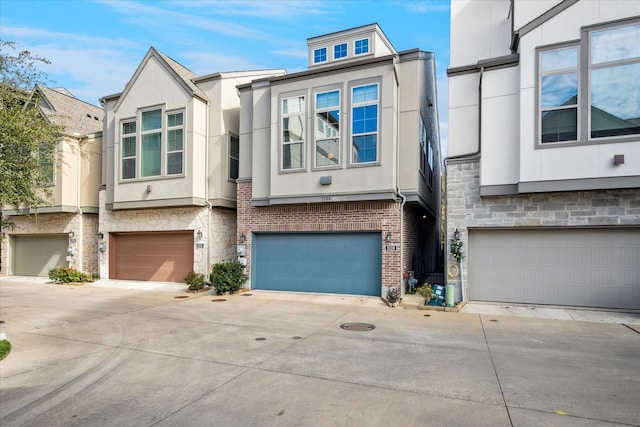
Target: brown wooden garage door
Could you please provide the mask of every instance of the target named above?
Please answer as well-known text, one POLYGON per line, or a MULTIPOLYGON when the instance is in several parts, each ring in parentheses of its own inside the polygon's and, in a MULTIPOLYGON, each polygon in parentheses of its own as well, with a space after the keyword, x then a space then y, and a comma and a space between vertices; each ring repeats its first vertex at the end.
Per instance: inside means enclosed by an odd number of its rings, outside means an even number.
POLYGON ((184 282, 186 275, 193 270, 194 242, 192 230, 185 232, 161 232, 139 233, 111 233, 110 238, 110 279, 153 281, 176 282, 184 282))

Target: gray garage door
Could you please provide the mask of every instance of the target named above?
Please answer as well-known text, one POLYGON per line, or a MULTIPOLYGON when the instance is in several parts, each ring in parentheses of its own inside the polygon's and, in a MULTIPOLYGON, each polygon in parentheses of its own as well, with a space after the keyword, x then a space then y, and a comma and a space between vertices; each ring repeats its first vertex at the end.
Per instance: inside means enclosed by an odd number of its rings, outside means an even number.
POLYGON ((67 234, 55 235, 13 236, 11 241, 12 249, 12 274, 18 275, 47 277, 50 269, 68 265, 66 258, 66 253, 69 243, 69 238, 67 234))
POLYGON ((258 289, 381 296, 381 233, 312 233, 278 234, 256 234, 253 238, 252 267, 252 286, 258 289))
POLYGON ((640 308, 640 228, 619 228, 613 229, 480 230, 470 230, 468 255, 469 271, 467 281, 469 300, 616 308, 640 308))

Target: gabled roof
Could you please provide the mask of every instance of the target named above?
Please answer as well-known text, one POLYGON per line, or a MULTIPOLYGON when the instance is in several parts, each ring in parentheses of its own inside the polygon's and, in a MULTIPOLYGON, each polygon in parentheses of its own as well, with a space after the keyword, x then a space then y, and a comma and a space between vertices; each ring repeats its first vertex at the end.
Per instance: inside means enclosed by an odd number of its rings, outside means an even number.
POLYGON ((161 53, 153 47, 151 47, 136 70, 133 76, 126 86, 114 108, 116 111, 126 96, 145 66, 151 58, 156 58, 159 62, 185 90, 190 95, 201 99, 207 102, 207 97, 203 91, 192 81, 197 75, 171 58, 161 53))
POLYGON ((33 91, 37 91, 42 97, 40 109, 50 122, 65 126, 65 133, 76 136, 80 136, 102 131, 102 127, 103 109, 83 101, 76 98, 67 90, 63 88, 55 88, 51 89, 41 85, 36 85, 33 91))

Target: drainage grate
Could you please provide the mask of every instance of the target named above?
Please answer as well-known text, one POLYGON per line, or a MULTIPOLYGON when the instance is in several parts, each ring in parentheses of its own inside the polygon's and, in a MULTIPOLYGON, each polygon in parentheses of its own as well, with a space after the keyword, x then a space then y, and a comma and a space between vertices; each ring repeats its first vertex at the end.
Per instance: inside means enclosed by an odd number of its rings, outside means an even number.
POLYGON ((223 302, 227 300, 223 298, 219 298, 217 299, 213 299, 210 301, 215 302, 223 302))
POLYGON ((341 328, 345 330, 352 331, 370 331, 376 328, 374 325, 366 323, 362 323, 356 322, 354 323, 344 323, 340 325, 341 328))
POLYGON ((181 299, 188 298, 188 296, 184 295, 180 295, 182 296, 176 296, 173 298, 177 299, 181 299))

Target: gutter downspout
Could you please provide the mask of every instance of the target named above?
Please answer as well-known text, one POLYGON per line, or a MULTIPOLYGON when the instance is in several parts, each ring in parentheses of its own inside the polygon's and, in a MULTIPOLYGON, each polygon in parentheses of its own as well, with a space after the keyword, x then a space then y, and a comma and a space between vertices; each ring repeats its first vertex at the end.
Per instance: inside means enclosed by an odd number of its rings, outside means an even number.
MULTIPOLYGON (((452 156, 448 156, 444 159, 445 177, 447 176, 447 161, 451 159, 456 160, 470 158, 477 156, 481 154, 482 140, 482 83, 484 70, 484 66, 480 66, 480 71, 478 87, 478 147, 475 152, 452 156)), ((461 290, 461 295, 462 301, 466 301, 466 294, 464 286, 461 262, 459 260, 458 267, 460 276, 461 290)), ((448 274, 448 263, 445 263, 445 275, 448 274)), ((445 178, 445 194, 447 194, 447 181, 445 178)), ((445 259, 445 262, 448 258, 448 255, 445 259)))
MULTIPOLYGON (((401 269, 400 276, 400 300, 402 300, 404 295, 404 291, 402 284, 402 276, 404 268, 403 263, 404 248, 403 243, 404 239, 403 228, 404 207, 406 203, 406 196, 401 193, 399 185, 400 175, 400 141, 396 139, 396 190, 397 195, 402 199, 400 206, 400 265, 401 269)), ((397 87, 399 88, 398 63, 399 59, 398 55, 394 55, 393 63, 394 67, 394 76, 397 87)), ((396 93, 396 129, 398 129, 400 121, 399 90, 396 93)), ((398 136, 399 138, 399 132, 397 132, 398 136)))
MULTIPOLYGON (((78 136, 78 141, 77 172, 77 201, 76 199, 77 207, 77 211, 79 218, 77 222, 78 226, 78 236, 75 242, 81 242, 82 246, 84 250, 84 235, 83 231, 84 229, 83 224, 84 220, 83 215, 83 211, 81 207, 81 197, 82 187, 81 182, 82 175, 81 171, 82 165, 82 139, 78 136)), ((76 270, 83 271, 83 250, 79 250, 82 248, 76 248, 76 270)), ((77 243, 76 246, 80 246, 77 243)))

